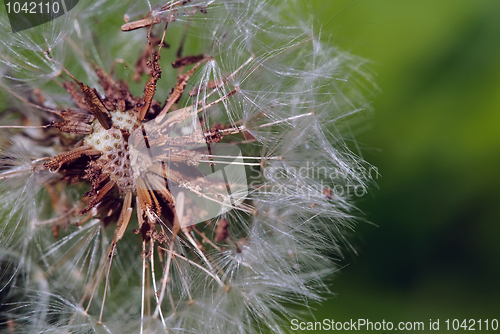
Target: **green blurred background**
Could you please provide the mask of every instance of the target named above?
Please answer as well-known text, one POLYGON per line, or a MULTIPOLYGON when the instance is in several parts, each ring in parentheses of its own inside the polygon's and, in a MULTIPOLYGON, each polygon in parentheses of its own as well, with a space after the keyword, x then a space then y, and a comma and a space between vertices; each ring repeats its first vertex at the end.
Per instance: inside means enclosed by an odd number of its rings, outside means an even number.
POLYGON ((341 264, 346 266, 331 280, 330 289, 337 294, 311 312, 318 321, 326 318, 341 321, 363 318, 373 321, 424 321, 428 333, 428 319, 441 320, 440 332, 445 332, 443 322, 447 319, 500 319, 500 129, 500 1, 492 0, 365 0, 355 1, 311 0, 313 10, 324 37, 332 35, 331 41, 374 62, 372 66, 381 92, 372 98, 374 111, 366 122, 370 126, 356 134, 365 159, 377 167, 381 175, 377 180, 378 187, 357 202, 367 220, 378 226, 360 223, 355 237, 351 239, 359 254, 348 254, 341 264))

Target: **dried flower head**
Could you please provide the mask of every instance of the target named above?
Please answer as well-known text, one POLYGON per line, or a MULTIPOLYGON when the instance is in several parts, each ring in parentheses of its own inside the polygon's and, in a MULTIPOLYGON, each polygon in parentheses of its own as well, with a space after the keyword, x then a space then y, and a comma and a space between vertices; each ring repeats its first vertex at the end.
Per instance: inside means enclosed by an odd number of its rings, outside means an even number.
POLYGON ((0 257, 4 323, 17 332, 216 333, 257 333, 266 328, 278 333, 285 332, 282 321, 291 314, 286 304, 322 300, 323 277, 336 269, 332 257, 339 255, 347 233, 353 226, 351 199, 341 188, 355 187, 365 191, 366 165, 344 142, 349 118, 366 106, 359 91, 371 85, 363 60, 320 42, 308 24, 297 19, 298 3, 255 0, 166 0, 133 4, 124 18, 124 25, 102 31, 96 18, 111 17, 118 1, 91 1, 40 28, 41 40, 29 37, 34 31, 12 36, 3 43, 1 86, 13 104, 1 114, 2 129, 0 167, 0 257), (142 95, 132 88, 142 81, 142 95))

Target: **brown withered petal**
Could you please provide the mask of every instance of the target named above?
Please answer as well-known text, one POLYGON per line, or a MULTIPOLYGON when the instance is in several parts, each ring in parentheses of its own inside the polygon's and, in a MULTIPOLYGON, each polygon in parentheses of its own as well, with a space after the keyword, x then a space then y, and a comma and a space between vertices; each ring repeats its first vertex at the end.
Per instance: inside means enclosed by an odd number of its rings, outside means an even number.
POLYGON ((76 134, 91 134, 92 132, 92 126, 88 124, 76 121, 65 121, 63 122, 54 123, 54 125, 53 126, 62 132, 76 134))

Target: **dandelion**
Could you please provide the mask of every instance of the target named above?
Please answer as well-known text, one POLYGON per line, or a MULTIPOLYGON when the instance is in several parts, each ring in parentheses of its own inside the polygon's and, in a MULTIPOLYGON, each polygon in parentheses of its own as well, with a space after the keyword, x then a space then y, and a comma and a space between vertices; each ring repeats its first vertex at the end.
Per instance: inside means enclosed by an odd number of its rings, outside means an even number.
POLYGON ((118 1, 93 1, 42 27, 43 42, 20 35, 4 43, 2 87, 13 104, 2 115, 0 174, 1 241, 2 291, 5 296, 2 320, 17 332, 206 333, 258 333, 265 329, 284 334, 283 321, 292 315, 290 303, 306 304, 323 299, 323 277, 335 271, 334 256, 340 256, 354 222, 351 197, 331 190, 350 185, 366 189, 366 163, 347 148, 344 140, 350 117, 367 107, 360 93, 372 85, 363 60, 322 43, 307 23, 297 19, 297 3, 254 0, 196 0, 135 3, 123 17, 126 21, 112 31, 101 31, 95 18, 112 17, 118 1))

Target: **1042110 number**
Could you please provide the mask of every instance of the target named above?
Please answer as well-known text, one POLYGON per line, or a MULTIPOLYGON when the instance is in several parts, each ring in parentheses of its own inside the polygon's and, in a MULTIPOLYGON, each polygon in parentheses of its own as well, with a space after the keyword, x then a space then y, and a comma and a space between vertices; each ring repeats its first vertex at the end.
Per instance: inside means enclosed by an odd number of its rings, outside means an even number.
POLYGON ((60 9, 60 4, 56 1, 52 2, 38 2, 40 3, 32 2, 28 3, 28 2, 21 3, 19 2, 6 2, 5 4, 8 14, 14 13, 17 14, 22 12, 26 14, 57 14, 60 9))
POLYGON ((485 331, 491 330, 495 331, 499 329, 499 324, 498 319, 488 319, 484 320, 480 319, 476 320, 477 319, 467 319, 462 320, 456 319, 447 319, 446 322, 447 330, 487 330, 485 331))

